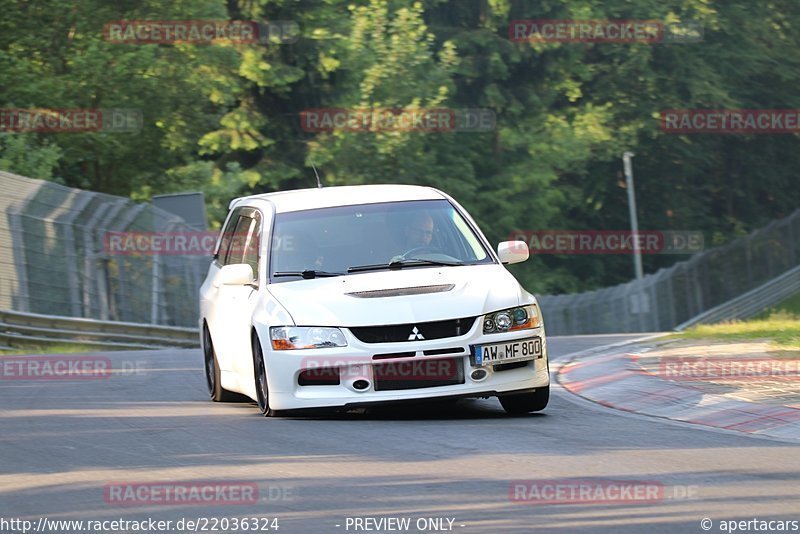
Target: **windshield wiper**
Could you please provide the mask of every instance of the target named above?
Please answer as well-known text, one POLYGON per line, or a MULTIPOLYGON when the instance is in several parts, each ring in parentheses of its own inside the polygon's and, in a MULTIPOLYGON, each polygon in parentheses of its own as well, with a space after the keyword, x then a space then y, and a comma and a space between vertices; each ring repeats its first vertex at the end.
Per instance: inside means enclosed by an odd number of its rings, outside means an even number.
POLYGON ((344 276, 346 273, 306 269, 308 270, 298 271, 275 272, 271 275, 275 277, 298 276, 304 279, 313 279, 319 277, 327 277, 344 276))
POLYGON ((347 270, 348 273, 369 271, 373 270, 394 269, 400 269, 407 266, 418 266, 422 265, 443 266, 456 266, 465 265, 465 263, 460 261, 433 260, 409 258, 410 259, 395 260, 385 264, 379 264, 365 265, 349 267, 347 270))

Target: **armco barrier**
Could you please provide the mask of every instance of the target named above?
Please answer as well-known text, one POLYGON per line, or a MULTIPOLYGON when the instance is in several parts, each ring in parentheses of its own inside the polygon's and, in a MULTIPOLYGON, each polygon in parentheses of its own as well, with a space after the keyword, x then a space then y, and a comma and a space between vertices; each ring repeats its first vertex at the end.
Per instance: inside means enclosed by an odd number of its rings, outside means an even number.
POLYGON ((788 216, 723 246, 710 249, 640 279, 615 286, 577 294, 551 295, 538 295, 548 334, 563 335, 668 331, 698 322, 711 322, 752 316, 797 292, 794 270, 800 267, 800 208, 788 216))
POLYGON ((733 320, 741 320, 749 318, 799 292, 800 292, 800 266, 790 270, 778 277, 750 291, 723 304, 709 310, 677 326, 676 330, 681 331, 698 324, 710 324, 733 320))
POLYGON ((16 340, 46 344, 53 343, 75 343, 102 348, 152 349, 161 348, 194 348, 199 346, 198 328, 178 327, 65 317, 0 310, 0 341, 8 343, 16 340))

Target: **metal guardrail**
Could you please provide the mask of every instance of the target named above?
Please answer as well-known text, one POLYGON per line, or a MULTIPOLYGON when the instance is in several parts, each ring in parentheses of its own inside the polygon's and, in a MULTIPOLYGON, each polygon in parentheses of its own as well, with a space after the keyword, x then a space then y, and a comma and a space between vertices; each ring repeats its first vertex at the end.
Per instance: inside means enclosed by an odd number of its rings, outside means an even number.
POLYGON ((759 296, 772 281, 800 264, 800 208, 791 214, 745 236, 719 247, 712 248, 639 279, 615 286, 576 294, 538 295, 550 335, 599 334, 605 333, 670 331, 717 308, 726 309, 743 294, 759 296))
POLYGON ((47 344, 74 343, 102 348, 152 349, 165 348, 195 348, 199 346, 198 328, 166 326, 125 322, 105 321, 91 319, 46 315, 23 312, 0 310, 0 341, 11 344, 14 340, 47 344))
POLYGON ((800 291, 800 265, 792 269, 752 290, 713 308, 677 326, 674 330, 681 331, 698 324, 709 324, 732 320, 741 320, 749 318, 782 301, 800 291))
MULTIPOLYGON (((56 316, 4 310, 0 310, 0 342, 24 341, 47 344, 74 343, 102 348, 152 349, 165 348, 195 348, 199 346, 198 329, 194 328, 123 322, 56 316)), ((800 291, 800 265, 758 287, 711 309, 677 326, 674 330, 681 331, 697 324, 708 324, 737 319, 747 319, 800 291)))

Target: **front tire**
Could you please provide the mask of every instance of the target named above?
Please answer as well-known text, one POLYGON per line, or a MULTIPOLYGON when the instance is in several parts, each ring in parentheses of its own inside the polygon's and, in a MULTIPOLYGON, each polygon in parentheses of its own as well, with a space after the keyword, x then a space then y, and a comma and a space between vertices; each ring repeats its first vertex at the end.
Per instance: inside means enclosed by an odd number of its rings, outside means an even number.
POLYGON ((535 392, 513 395, 499 396, 500 402, 505 411, 510 415, 520 415, 543 410, 547 405, 549 401, 549 385, 542 388, 537 388, 535 392))
POLYGON ((251 337, 254 371, 256 393, 258 406, 263 416, 268 417, 276 415, 276 412, 269 407, 269 390, 262 346, 255 331, 253 331, 251 337))
POLYGON ((208 391, 211 399, 216 402, 230 402, 236 399, 235 394, 225 389, 221 386, 220 369, 207 324, 203 324, 203 344, 205 371, 208 391))

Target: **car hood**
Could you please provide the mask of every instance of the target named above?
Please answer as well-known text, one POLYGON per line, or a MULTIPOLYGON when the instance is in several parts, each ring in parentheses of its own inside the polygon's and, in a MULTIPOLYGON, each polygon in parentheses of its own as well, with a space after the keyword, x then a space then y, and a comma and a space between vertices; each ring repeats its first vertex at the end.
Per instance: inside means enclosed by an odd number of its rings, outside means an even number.
POLYGON ((511 274, 502 265, 485 265, 448 267, 415 267, 399 270, 354 274, 345 276, 284 282, 270 285, 268 290, 291 315, 296 325, 313 326, 341 326, 345 327, 434 321, 452 318, 472 317, 521 304, 527 295, 511 274))

